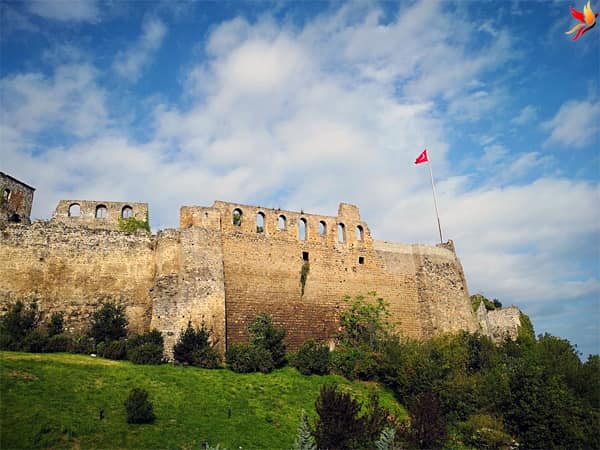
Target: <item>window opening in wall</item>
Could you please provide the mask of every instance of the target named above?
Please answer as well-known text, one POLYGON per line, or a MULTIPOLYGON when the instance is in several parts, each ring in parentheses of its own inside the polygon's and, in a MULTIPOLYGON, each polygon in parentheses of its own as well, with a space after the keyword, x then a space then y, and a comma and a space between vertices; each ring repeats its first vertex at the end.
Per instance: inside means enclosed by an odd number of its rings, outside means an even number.
POLYGON ((302 252, 302 257, 303 261, 309 261, 309 253, 307 252, 302 252))
POLYGON ((307 232, 307 224, 306 219, 302 218, 301 218, 299 222, 299 239, 302 241, 306 240, 307 232))
POLYGON ((3 200, 8 201, 10 197, 11 192, 10 189, 4 189, 3 194, 3 200))
POLYGON ((366 259, 362 256, 360 256, 358 261, 360 265, 363 265, 365 260, 366 259))
POLYGON ((286 228, 286 217, 282 215, 280 215, 278 219, 278 229, 281 230, 285 230, 286 228))
POLYGON ((15 213, 11 215, 9 219, 9 222, 16 223, 20 223, 21 221, 20 215, 15 213))
POLYGON ((264 226, 265 216, 262 212, 258 212, 256 216, 256 229, 257 233, 263 233, 264 231, 264 226))
POLYGON ((338 226, 338 242, 340 243, 344 243, 345 241, 345 227, 343 223, 339 223, 338 226))
POLYGON ((96 210, 95 217, 103 219, 107 217, 107 210, 105 205, 98 205, 96 208, 96 210))
POLYGON ((209 215, 208 212, 204 212, 204 218, 207 219, 208 219, 209 215))
POLYGON ((233 210, 232 222, 234 226, 241 226, 242 220, 242 211, 238 208, 237 208, 233 210))
POLYGON ((326 234, 327 229, 326 222, 324 221, 320 221, 319 224, 319 235, 321 236, 325 236, 326 234))
POLYGON ((359 241, 363 241, 364 235, 364 231, 361 225, 358 225, 356 228, 356 239, 359 241))
POLYGON ((133 217, 133 211, 131 207, 129 206, 124 206, 121 213, 121 217, 125 219, 133 217))
POLYGON ((80 205, 76 203, 71 205, 70 205, 68 213, 69 217, 79 217, 80 215, 80 205))

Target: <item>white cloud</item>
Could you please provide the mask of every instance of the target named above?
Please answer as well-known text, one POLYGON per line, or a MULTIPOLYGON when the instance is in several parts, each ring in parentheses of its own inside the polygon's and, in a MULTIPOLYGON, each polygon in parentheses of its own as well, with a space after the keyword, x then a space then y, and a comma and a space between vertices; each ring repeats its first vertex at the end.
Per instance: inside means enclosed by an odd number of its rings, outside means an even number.
POLYGON ((97 86, 95 79, 95 70, 90 66, 73 64, 57 66, 52 77, 47 77, 40 73, 31 73, 8 76, 0 80, 0 96, 4 105, 0 112, 1 121, 4 125, 24 134, 39 132, 53 127, 55 131, 59 130, 66 134, 84 138, 94 134, 108 121, 105 105, 105 95, 102 89, 97 86))
POLYGON ((580 148, 592 143, 600 130, 600 102, 596 101, 568 101, 560 107, 560 109, 552 119, 543 123, 542 128, 551 133, 545 145, 560 145, 568 147, 580 148))
POLYGON ((167 28, 161 20, 155 18, 147 21, 143 24, 142 34, 137 42, 133 44, 130 48, 117 54, 113 63, 113 68, 118 75, 130 81, 136 81, 141 75, 142 70, 151 63, 151 60, 155 53, 160 47, 167 32, 167 28))
POLYGON ((96 0, 30 0, 27 5, 30 12, 39 16, 49 19, 63 21, 90 22, 96 22, 99 18, 99 10, 96 0))
POLYGON ((517 125, 525 125, 531 122, 537 118, 538 113, 537 108, 532 105, 528 105, 521 109, 518 115, 511 120, 511 122, 517 125))

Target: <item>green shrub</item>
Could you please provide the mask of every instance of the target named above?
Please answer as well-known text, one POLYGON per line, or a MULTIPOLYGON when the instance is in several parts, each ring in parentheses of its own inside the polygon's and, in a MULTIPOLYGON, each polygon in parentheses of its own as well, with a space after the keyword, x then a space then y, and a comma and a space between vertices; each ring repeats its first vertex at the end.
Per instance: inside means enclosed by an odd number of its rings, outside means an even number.
POLYGON ((101 342, 117 341, 126 337, 127 331, 128 321, 125 314, 125 307, 122 305, 118 305, 110 303, 102 303, 97 310, 92 313, 91 322, 91 327, 89 333, 89 337, 93 338, 97 344, 101 342))
POLYGON ((131 337, 127 342, 127 359, 136 364, 157 365, 162 363, 164 359, 164 340, 162 334, 157 330, 155 329, 142 335, 136 335, 131 337))
POLYGON ((139 345, 132 348, 127 351, 127 359, 135 364, 146 365, 158 365, 163 363, 164 359, 163 350, 164 350, 163 346, 151 343, 146 343, 139 345))
POLYGON ((47 325, 47 332, 49 337, 62 334, 64 330, 63 331, 64 321, 64 316, 62 312, 56 312, 51 315, 50 320, 47 325))
POLYGON ((156 417, 153 411, 153 405, 148 399, 148 393, 146 390, 138 388, 133 388, 125 402, 125 406, 127 415, 127 422, 131 424, 136 424, 153 423, 156 417))
POLYGON ((478 414, 470 417, 467 421, 458 423, 457 428, 461 435, 463 443, 478 449, 483 449, 498 450, 508 448, 514 444, 514 439, 505 431, 501 420, 485 414, 478 414))
POLYGON ((25 336, 22 341, 20 350, 27 352, 38 353, 44 352, 47 346, 48 341, 48 337, 45 331, 38 329, 34 329, 25 336))
POLYGON ((292 359, 292 365, 298 369, 301 374, 308 375, 312 374, 323 375, 329 373, 330 365, 330 350, 327 346, 314 340, 309 340, 302 345, 292 359))
POLYGON ((25 348, 33 347, 37 347, 36 343, 31 341, 39 341, 39 336, 32 337, 28 343, 24 343, 26 336, 38 328, 40 321, 40 314, 38 310, 37 301, 33 300, 27 308, 22 300, 18 300, 14 305, 9 306, 7 313, 0 319, 0 341, 1 349, 10 350, 19 350, 30 351, 25 348))
MULTIPOLYGON (((108 359, 119 360, 126 359, 127 355, 127 341, 124 339, 119 339, 119 340, 104 342, 105 345, 102 352, 98 351, 98 355, 108 359)), ((100 348, 100 346, 97 347, 100 348)))
POLYGON ((138 219, 132 216, 128 218, 119 218, 118 225, 120 230, 132 233, 136 232, 138 230, 143 230, 150 234, 150 227, 148 219, 148 215, 145 220, 138 219))
POLYGON ((360 443, 365 438, 365 419, 359 416, 361 405, 347 393, 340 392, 335 384, 326 384, 321 387, 320 394, 315 403, 315 407, 318 417, 315 423, 314 435, 319 449, 352 449, 361 447, 360 443))
POLYGON ((337 349, 331 352, 331 366, 333 371, 349 379, 353 380, 358 379, 368 381, 376 378, 378 371, 377 353, 365 348, 355 347, 337 349))
POLYGON ((214 347, 218 341, 211 341, 212 332, 206 328, 203 322, 200 328, 194 329, 190 321, 188 323, 187 328, 181 332, 177 342, 173 348, 173 352, 174 360, 178 363, 206 368, 215 368, 219 366, 221 359, 220 355, 214 347))
POLYGON ((261 314, 247 327, 251 337, 250 341, 252 347, 261 347, 267 350, 271 355, 273 364, 277 368, 284 366, 286 361, 285 354, 286 347, 283 340, 287 334, 285 330, 274 327, 271 316, 266 314, 261 314))
POLYGON ((46 345, 45 352, 53 353, 54 352, 68 352, 71 346, 71 338, 64 334, 55 334, 49 337, 46 345))
POLYGON ((238 373, 245 373, 256 372, 269 373, 275 368, 271 354, 268 350, 261 346, 233 344, 226 350, 226 362, 231 370, 238 373))
POLYGON ((91 354, 97 352, 94 342, 93 338, 86 336, 81 335, 79 336, 74 336, 71 340, 67 351, 71 353, 82 354, 91 354))
POLYGON ((388 321, 390 314, 387 309, 387 305, 382 297, 377 297, 376 291, 367 292, 367 296, 358 295, 353 299, 347 296, 343 299, 351 305, 340 315, 340 324, 342 329, 337 338, 344 347, 365 347, 375 351, 381 342, 387 339, 393 332, 393 325, 388 321))

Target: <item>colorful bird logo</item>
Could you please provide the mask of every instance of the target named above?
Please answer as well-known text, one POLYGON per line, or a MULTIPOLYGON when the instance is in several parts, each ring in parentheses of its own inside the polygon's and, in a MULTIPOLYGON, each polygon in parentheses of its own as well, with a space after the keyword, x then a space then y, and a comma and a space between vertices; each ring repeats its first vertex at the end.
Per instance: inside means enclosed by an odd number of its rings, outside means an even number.
POLYGON ((571 34, 576 32, 573 41, 577 40, 580 37, 595 26, 596 22, 596 17, 600 14, 596 13, 593 13, 590 5, 590 1, 588 0, 587 6, 586 4, 583 9, 583 13, 574 9, 571 5, 570 9, 571 15, 582 23, 579 23, 566 33, 564 34, 571 34))

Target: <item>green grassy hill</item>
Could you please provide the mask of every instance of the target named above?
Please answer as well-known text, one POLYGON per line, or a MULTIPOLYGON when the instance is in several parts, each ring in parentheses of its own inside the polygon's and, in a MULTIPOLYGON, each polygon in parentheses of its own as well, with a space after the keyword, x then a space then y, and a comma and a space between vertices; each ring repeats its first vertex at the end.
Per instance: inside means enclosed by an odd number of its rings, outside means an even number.
POLYGON ((269 374, 236 374, 227 370, 207 370, 188 367, 160 366, 141 366, 82 355, 62 354, 37 354, 1 352, 0 431, 0 448, 155 448, 202 448, 203 441, 229 449, 288 449, 292 447, 302 410, 314 419, 314 402, 323 383, 336 382, 365 403, 371 390, 378 392, 382 404, 402 418, 406 413, 389 392, 372 383, 350 382, 338 376, 302 376, 294 369, 288 367, 269 374), (138 386, 149 391, 157 419, 153 425, 130 425, 126 423, 124 402, 130 390, 138 386), (104 409, 104 419, 100 419, 100 409, 104 409))

